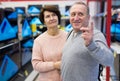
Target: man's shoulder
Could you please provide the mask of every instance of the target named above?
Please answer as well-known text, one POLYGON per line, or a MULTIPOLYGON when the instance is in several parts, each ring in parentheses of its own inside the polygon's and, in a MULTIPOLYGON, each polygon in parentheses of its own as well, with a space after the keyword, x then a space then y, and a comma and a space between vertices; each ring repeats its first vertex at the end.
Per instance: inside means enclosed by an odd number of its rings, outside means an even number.
POLYGON ((101 33, 103 33, 98 29, 94 29, 94 34, 101 33))

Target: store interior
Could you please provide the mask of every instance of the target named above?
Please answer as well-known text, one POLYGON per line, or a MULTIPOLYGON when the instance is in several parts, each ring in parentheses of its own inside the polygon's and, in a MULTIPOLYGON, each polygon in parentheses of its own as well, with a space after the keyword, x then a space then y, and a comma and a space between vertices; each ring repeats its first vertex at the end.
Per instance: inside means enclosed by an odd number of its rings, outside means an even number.
MULTIPOLYGON (((38 72, 34 71, 31 64, 31 60, 33 43, 34 39, 42 33, 46 31, 46 27, 43 25, 39 19, 39 15, 41 7, 45 5, 54 5, 58 7, 61 12, 62 16, 61 21, 59 28, 68 32, 72 30, 72 26, 69 22, 69 9, 70 7, 73 3, 79 1, 77 0, 50 0, 0 0, 0 81, 35 81, 38 75, 38 72)), ((83 0, 85 3, 89 5, 90 9, 91 19, 94 23, 96 28, 102 31, 103 33, 106 37, 109 47, 114 50, 114 59, 115 57, 113 69, 108 70, 106 68, 106 72, 101 75, 106 79, 103 81, 108 81, 110 80, 106 78, 111 78, 111 81, 120 81, 120 55, 120 0, 83 0), (109 75, 108 77, 105 75, 109 75), (110 75, 109 73, 110 70, 110 75)))

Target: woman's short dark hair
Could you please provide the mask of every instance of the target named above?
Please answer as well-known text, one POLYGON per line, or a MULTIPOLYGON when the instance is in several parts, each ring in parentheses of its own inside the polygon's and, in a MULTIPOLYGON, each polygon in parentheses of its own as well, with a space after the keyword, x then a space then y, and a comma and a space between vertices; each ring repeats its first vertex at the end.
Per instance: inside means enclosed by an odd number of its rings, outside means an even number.
POLYGON ((53 5, 45 5, 41 10, 39 17, 41 22, 44 24, 44 13, 45 11, 49 11, 55 13, 58 17, 59 23, 60 25, 61 19, 61 15, 59 10, 57 6, 53 5))

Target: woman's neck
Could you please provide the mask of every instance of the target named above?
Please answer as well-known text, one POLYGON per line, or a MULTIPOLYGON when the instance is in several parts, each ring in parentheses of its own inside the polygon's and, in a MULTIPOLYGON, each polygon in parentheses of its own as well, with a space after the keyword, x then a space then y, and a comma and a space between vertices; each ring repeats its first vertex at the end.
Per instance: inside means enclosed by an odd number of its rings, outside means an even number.
POLYGON ((54 36, 58 35, 59 33, 59 29, 57 28, 50 28, 52 29, 48 29, 47 32, 49 35, 54 36))

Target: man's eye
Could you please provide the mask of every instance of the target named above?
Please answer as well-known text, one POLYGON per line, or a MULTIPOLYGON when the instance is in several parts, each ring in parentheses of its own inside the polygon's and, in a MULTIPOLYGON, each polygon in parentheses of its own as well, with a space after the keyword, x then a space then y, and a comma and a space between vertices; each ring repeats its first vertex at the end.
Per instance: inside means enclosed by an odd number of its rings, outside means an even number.
POLYGON ((75 13, 72 13, 71 16, 75 16, 75 13))
POLYGON ((82 13, 77 14, 80 16, 81 16, 85 15, 82 13))

